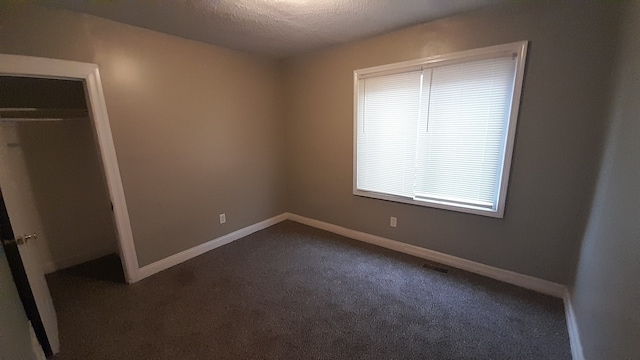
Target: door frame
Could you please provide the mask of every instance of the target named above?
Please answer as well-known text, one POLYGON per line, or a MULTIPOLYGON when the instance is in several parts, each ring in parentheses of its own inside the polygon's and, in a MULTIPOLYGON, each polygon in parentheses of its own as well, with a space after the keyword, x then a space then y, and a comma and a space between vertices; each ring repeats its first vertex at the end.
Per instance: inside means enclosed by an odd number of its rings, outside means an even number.
POLYGON ((139 280, 139 268, 130 220, 110 126, 99 70, 96 64, 28 56, 0 54, 0 75, 18 76, 44 78, 84 80, 85 95, 93 128, 110 197, 112 203, 118 243, 125 277, 127 283, 133 283, 139 280))

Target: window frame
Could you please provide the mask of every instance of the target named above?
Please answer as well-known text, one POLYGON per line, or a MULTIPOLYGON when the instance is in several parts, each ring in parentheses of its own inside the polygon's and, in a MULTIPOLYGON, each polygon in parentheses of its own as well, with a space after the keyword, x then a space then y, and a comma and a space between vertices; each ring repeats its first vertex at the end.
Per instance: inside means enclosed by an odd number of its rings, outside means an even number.
POLYGON ((355 70, 353 74, 354 78, 353 133, 353 194, 359 196, 402 203, 498 218, 504 218, 507 191, 511 167, 514 143, 521 98, 528 45, 528 41, 520 41, 507 44, 498 45, 407 61, 355 70), (427 200, 416 200, 406 197, 370 191, 361 190, 357 189, 357 172, 358 154, 357 150, 358 132, 357 126, 358 120, 359 87, 357 82, 363 78, 387 75, 440 66, 493 58, 510 53, 515 56, 516 64, 513 94, 510 111, 507 123, 507 132, 504 151, 504 158, 501 169, 502 173, 498 193, 496 210, 478 207, 471 205, 454 204, 445 201, 427 200))

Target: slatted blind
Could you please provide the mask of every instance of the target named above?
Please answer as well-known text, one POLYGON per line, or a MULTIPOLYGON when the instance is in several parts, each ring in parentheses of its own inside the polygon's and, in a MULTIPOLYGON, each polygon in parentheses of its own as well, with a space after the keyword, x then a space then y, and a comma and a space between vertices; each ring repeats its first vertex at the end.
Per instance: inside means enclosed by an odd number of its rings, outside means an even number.
POLYGON ((517 61, 510 54, 499 57, 432 67, 414 71, 358 79, 357 148, 357 189, 361 190, 405 197, 420 201, 427 201, 495 210, 497 206, 505 154, 505 145, 513 96, 517 61))
POLYGON ((466 203, 482 207, 495 208, 500 183, 506 127, 509 115, 514 82, 515 62, 511 57, 493 59, 433 68, 427 121, 418 128, 419 145, 416 158, 417 172, 413 197, 427 199, 466 203))
POLYGON ((359 81, 359 111, 357 131, 358 145, 357 181, 359 189, 394 195, 413 197, 415 176, 416 130, 420 109, 419 98, 420 98, 422 71, 415 71, 404 73, 363 79, 359 81))

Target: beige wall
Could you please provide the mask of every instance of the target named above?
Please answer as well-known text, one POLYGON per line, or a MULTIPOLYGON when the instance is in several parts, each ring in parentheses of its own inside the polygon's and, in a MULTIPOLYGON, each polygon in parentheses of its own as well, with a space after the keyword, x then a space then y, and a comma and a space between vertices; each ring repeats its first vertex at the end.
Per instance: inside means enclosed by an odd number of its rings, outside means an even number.
POLYGON ((602 143, 609 72, 613 56, 611 39, 616 36, 617 6, 529 2, 482 10, 278 62, 71 12, 24 7, 4 9, 0 15, 0 52, 93 62, 99 64, 140 263, 147 264, 287 210, 291 212, 541 278, 567 284, 575 265, 576 255, 589 210, 602 143), (352 196, 353 93, 352 73, 355 69, 520 40, 531 40, 505 218, 497 219, 352 196), (219 226, 216 215, 225 211, 229 223, 219 226), (388 227, 389 216, 398 216, 398 229, 388 227))
POLYGON ((139 262, 143 266, 285 211, 284 148, 281 138, 282 132, 279 65, 275 61, 85 15, 30 6, 12 6, 0 10, 0 52, 90 62, 99 66, 139 262), (227 214, 227 224, 218 224, 218 213, 227 214))
POLYGON ((627 2, 624 20, 624 30, 618 58, 614 86, 610 97, 612 101, 608 116, 609 124, 606 146, 590 217, 582 244, 579 264, 575 281, 572 287, 572 300, 585 357, 589 360, 612 359, 638 359, 640 355, 640 267, 640 178, 640 78, 640 15, 640 2, 627 2))
POLYGON ((44 234, 38 240, 37 245, 42 249, 42 260, 47 270, 66 267, 104 255, 117 252, 117 240, 107 191, 89 118, 81 120, 69 120, 56 122, 16 123, 17 131, 24 160, 33 188, 33 194, 44 234))
POLYGON ((567 282, 575 264, 575 253, 584 228, 593 189, 602 139, 606 87, 612 57, 610 40, 615 36, 617 13, 615 6, 530 2, 500 6, 421 25, 370 39, 296 57, 285 61, 285 91, 287 102, 288 209, 294 213, 506 269, 562 283, 567 282), (352 195, 353 127, 353 70, 362 68, 521 40, 531 40, 514 151, 514 157, 504 220, 360 197, 352 195), (398 228, 389 227, 389 216, 398 217, 398 228))

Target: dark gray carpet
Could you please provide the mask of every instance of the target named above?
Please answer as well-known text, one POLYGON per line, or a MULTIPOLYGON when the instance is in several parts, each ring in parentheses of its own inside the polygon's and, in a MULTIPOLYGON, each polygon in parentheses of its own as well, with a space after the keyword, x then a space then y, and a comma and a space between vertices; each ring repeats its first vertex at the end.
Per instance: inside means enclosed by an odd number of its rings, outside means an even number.
POLYGON ((57 359, 465 359, 571 359, 562 301, 455 269, 446 274, 423 267, 424 261, 291 222, 284 222, 220 248, 132 285, 117 284, 119 261, 114 257, 51 274, 48 278, 58 315, 62 350, 57 359))

